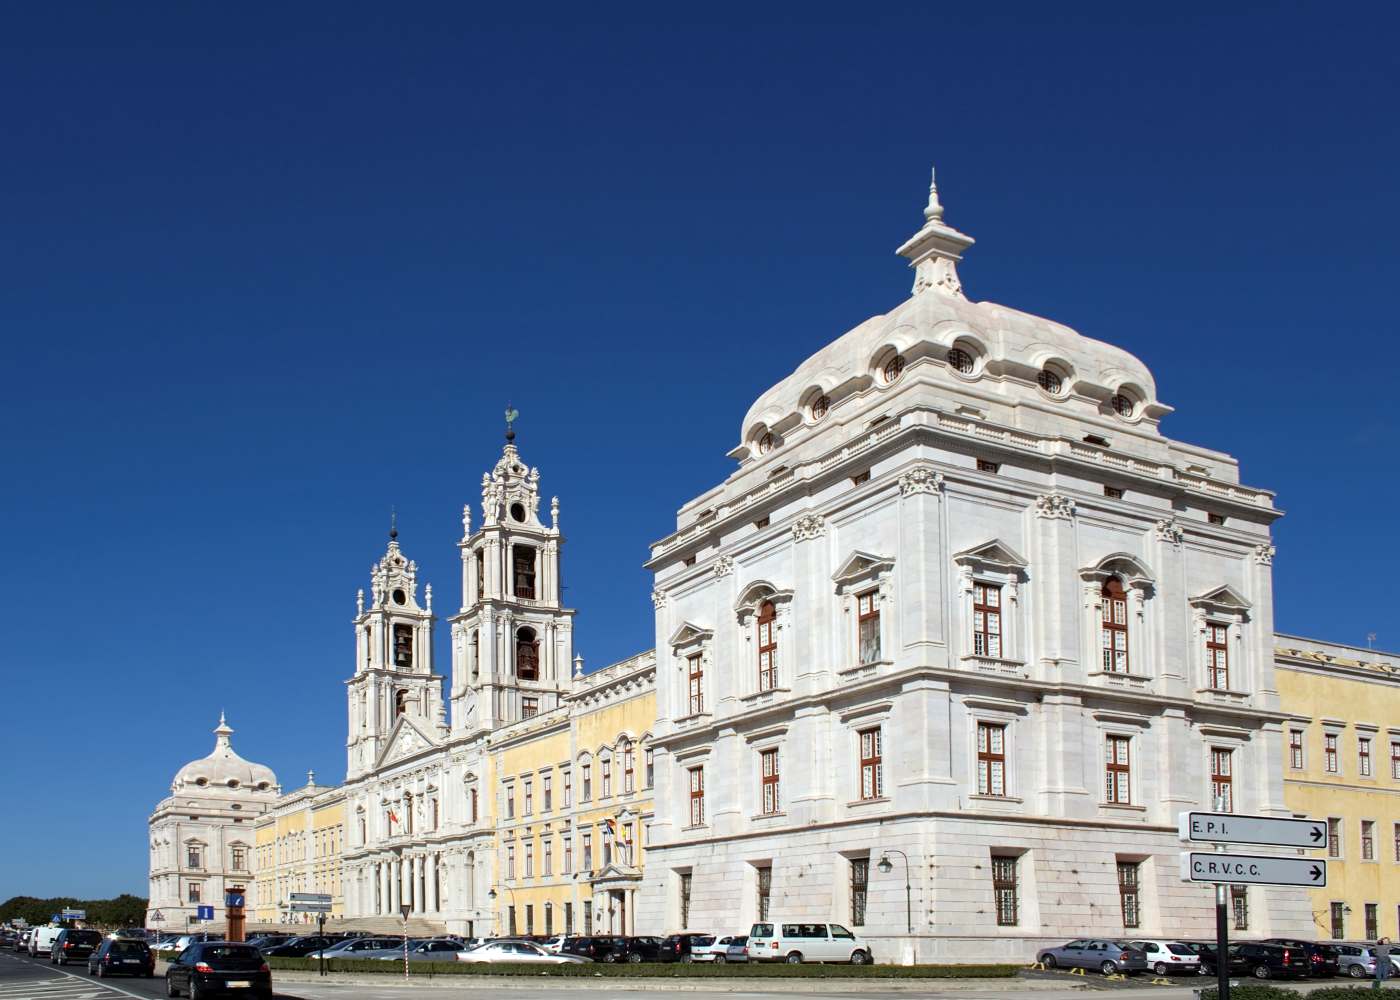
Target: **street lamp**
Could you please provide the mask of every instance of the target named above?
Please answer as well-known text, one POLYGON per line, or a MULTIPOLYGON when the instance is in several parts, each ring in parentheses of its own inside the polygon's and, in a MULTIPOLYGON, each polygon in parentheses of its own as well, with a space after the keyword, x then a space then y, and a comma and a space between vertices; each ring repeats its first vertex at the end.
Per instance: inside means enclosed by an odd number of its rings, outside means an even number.
POLYGON ((913 935, 912 906, 912 890, 910 882, 909 861, 905 853, 896 849, 885 849, 877 865, 879 871, 883 874, 889 874, 894 868, 887 854, 891 853, 898 854, 903 860, 906 879, 906 902, 908 933, 913 935))
MULTIPOLYGON (((513 888, 509 886, 502 886, 510 895, 512 909, 517 911, 518 907, 513 888)), ((488 892, 488 898, 493 903, 498 897, 497 889, 493 887, 488 892)), ((516 929, 513 924, 507 932, 512 935, 516 934, 516 929)), ((499 927, 499 918, 496 923, 499 927)))

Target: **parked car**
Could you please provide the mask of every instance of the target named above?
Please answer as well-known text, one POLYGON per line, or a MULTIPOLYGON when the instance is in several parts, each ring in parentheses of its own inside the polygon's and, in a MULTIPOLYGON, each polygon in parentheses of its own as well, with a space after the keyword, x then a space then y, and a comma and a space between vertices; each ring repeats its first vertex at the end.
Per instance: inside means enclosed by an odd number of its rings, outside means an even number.
POLYGON ((318 959, 323 957, 327 959, 342 958, 363 958, 366 952, 402 948, 402 939, 387 937, 357 937, 344 939, 332 943, 323 948, 307 953, 304 957, 318 959))
POLYGON ((265 955, 275 957, 304 957, 313 952, 330 946, 334 943, 329 937, 316 935, 294 938, 272 947, 258 949, 265 955))
POLYGON ((747 935, 726 935, 715 937, 709 945, 693 947, 692 956, 694 962, 710 962, 723 963, 728 961, 728 952, 731 945, 738 941, 742 943, 747 941, 747 935))
POLYGON ((684 933, 667 936, 663 941, 658 960, 664 962, 676 962, 689 963, 694 961, 693 955, 696 948, 705 948, 713 944, 714 934, 684 933))
POLYGON ((783 961, 793 964, 809 961, 818 962, 847 962, 858 965, 868 964, 873 960, 870 946, 842 925, 821 923, 782 923, 778 924, 763 922, 752 925, 745 950, 750 961, 783 961))
MULTIPOLYGON (((458 954, 470 951, 467 947, 459 942, 443 938, 435 938, 411 942, 407 954, 407 960, 412 961, 453 961, 458 954)), ((378 956, 383 960, 404 960, 404 954, 401 941, 399 950, 391 954, 382 954, 378 956)))
MULTIPOLYGON (((1339 966, 1339 974, 1346 975, 1356 978, 1370 978, 1375 976, 1377 957, 1372 946, 1365 944, 1343 944, 1335 945, 1338 954, 1339 966)), ((1389 956, 1394 969, 1393 976, 1400 976, 1400 955, 1393 953, 1389 956)))
POLYGON ((49 956, 53 942, 64 928, 53 926, 43 926, 34 928, 27 945, 28 954, 32 957, 49 956))
POLYGON ((257 997, 261 1000, 272 1000, 271 971, 258 950, 246 943, 214 942, 197 942, 184 949, 168 966, 165 974, 167 995, 172 997, 189 996, 191 1000, 214 993, 233 993, 257 997))
POLYGON ((456 954, 456 960, 473 964, 519 963, 526 964, 580 964, 590 962, 589 958, 567 953, 553 953, 532 942, 521 940, 496 940, 456 954))
POLYGON ((662 938, 654 936, 613 937, 613 948, 607 961, 635 963, 661 961, 661 954, 664 943, 662 938))
POLYGON ((1303 951, 1309 959, 1311 975, 1331 977, 1340 974, 1339 963, 1339 956, 1335 947, 1330 944, 1306 941, 1295 939, 1270 938, 1264 939, 1263 943, 1277 944, 1303 951))
POLYGON ((1311 962, 1305 950, 1278 944, 1259 942, 1244 942, 1230 945, 1229 974, 1249 974, 1259 979, 1282 978, 1303 978, 1311 975, 1311 962))
MULTIPOLYGON (((567 935, 554 935, 541 944, 546 950, 555 953, 559 953, 564 943, 567 939, 567 935)), ((467 942, 471 947, 483 942, 478 939, 473 939, 467 942)))
POLYGON ((725 953, 721 955, 717 954, 713 960, 717 963, 744 963, 748 961, 747 949, 748 935, 737 935, 732 937, 725 953))
POLYGON ((138 939, 116 938, 106 938, 96 950, 87 958, 87 973, 100 977, 121 974, 150 978, 154 975, 155 956, 146 941, 138 939))
POLYGON ((20 933, 14 944, 14 950, 18 952, 27 951, 29 941, 32 934, 32 929, 26 929, 20 933))
POLYGON ((173 950, 179 952, 195 943, 224 941, 224 934, 203 932, 202 933, 179 935, 172 940, 162 945, 162 949, 173 950))
POLYGON ((1155 940, 1135 940, 1128 943, 1136 949, 1143 951, 1148 965, 1157 976, 1164 976, 1173 973, 1197 973, 1200 962, 1200 955, 1184 942, 1157 939, 1155 940))
POLYGON ((50 963, 62 966, 78 960, 86 960, 102 942, 103 938, 101 931, 87 929, 64 929, 55 937, 50 949, 50 963))
MULTIPOLYGON (((571 936, 564 939, 557 953, 577 956, 597 962, 608 962, 615 947, 616 938, 605 936, 571 936)), ((503 940, 518 940, 516 939, 499 939, 503 940)))
POLYGON ((1060 947, 1041 950, 1036 959, 1047 968, 1072 968, 1095 969, 1106 975, 1121 973, 1130 974, 1147 970, 1149 966, 1145 954, 1125 941, 1099 938, 1074 939, 1060 947))

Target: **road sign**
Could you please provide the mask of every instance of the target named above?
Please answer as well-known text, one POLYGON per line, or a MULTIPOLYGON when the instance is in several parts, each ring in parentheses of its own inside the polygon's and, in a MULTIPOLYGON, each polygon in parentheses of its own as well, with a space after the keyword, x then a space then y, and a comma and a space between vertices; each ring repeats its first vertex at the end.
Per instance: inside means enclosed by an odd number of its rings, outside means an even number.
POLYGON ((327 913, 331 912, 332 907, 330 903, 321 903, 291 902, 288 907, 289 911, 294 912, 319 913, 327 913))
POLYGON ((1285 819, 1270 817, 1194 811, 1181 813, 1179 817, 1179 839, 1195 842, 1230 844, 1250 844, 1321 849, 1327 844, 1327 826, 1325 821, 1306 819, 1285 819))
POLYGON ((199 905, 197 909, 196 919, 200 921, 212 921, 214 918, 214 907, 211 905, 199 905))
POLYGON ((86 920, 86 913, 84 909, 68 908, 62 909, 61 919, 66 920, 86 920))
POLYGON ((1197 852, 1181 852, 1181 877, 1184 881, 1218 883, 1280 885, 1322 887, 1327 884, 1326 862, 1309 859, 1259 855, 1243 855, 1197 852))
POLYGON ((296 892, 288 894, 290 902, 295 903, 301 902, 306 903, 320 903, 329 904, 333 901, 331 894, 296 892))
POLYGON ((164 921, 164 916, 162 910, 156 909, 150 913, 149 920, 154 923, 164 921))
POLYGON ((245 894, 230 892, 226 893, 225 906, 231 908, 245 906, 245 894))

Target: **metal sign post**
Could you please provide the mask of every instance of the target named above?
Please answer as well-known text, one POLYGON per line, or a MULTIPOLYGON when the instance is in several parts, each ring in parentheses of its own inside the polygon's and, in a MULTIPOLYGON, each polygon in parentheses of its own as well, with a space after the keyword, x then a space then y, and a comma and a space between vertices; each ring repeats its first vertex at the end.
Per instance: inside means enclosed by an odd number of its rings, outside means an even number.
MULTIPOLYGON (((326 976, 326 969, 325 965, 326 959, 325 952, 327 946, 323 943, 322 947, 318 950, 319 958, 319 975, 322 977, 326 976)), ((318 915, 318 932, 321 938, 324 939, 325 929, 325 913, 321 911, 318 915)))
POLYGON ((412 908, 407 904, 402 904, 400 909, 403 921, 403 949, 404 977, 407 982, 409 978, 408 937, 408 919, 412 908))

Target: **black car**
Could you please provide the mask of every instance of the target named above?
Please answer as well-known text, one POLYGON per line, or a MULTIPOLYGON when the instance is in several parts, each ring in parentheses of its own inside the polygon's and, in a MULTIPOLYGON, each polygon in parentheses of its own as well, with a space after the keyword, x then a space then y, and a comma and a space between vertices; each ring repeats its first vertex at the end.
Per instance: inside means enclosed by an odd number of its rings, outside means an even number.
POLYGON ((1308 956, 1310 964, 1310 975, 1322 977, 1332 977, 1340 974, 1340 956, 1336 948, 1328 944, 1292 939, 1271 938, 1264 939, 1264 943, 1276 944, 1301 950, 1308 956))
POLYGON ((652 936, 634 936, 614 939, 619 943, 615 946, 613 961, 624 961, 633 963, 662 961, 661 954, 664 943, 663 938, 652 936))
POLYGON ((192 1000, 220 993, 256 997, 260 1000, 269 1000, 273 996, 270 969, 258 950, 246 944, 226 942, 202 942, 189 945, 168 967, 166 973, 167 996, 176 997, 186 995, 192 1000))
POLYGON ((692 954, 694 946, 708 946, 714 943, 714 935, 694 933, 686 933, 667 936, 662 942, 657 960, 664 962, 675 962, 690 963, 694 960, 692 954))
POLYGON ((314 951, 318 951, 336 942, 331 937, 314 935, 294 938, 272 947, 261 949, 264 955, 275 957, 303 957, 314 951))
POLYGON ((88 973, 100 977, 123 974, 149 978, 154 975, 155 957, 148 944, 143 940, 120 938, 106 938, 98 948, 88 957, 87 966, 88 973))
POLYGON ((607 962, 616 961, 612 957, 618 938, 606 936, 573 936, 565 938, 559 949, 560 953, 584 957, 596 962, 607 962))
MULTIPOLYGON (((1255 942, 1246 942, 1229 946, 1229 975, 1250 975, 1259 979, 1282 978, 1304 978, 1309 976, 1311 971, 1310 959, 1304 950, 1271 943, 1255 942)), ((1215 963, 1211 961, 1211 975, 1215 970, 1215 963)), ((1202 964, 1206 961, 1202 955, 1202 964)))
POLYGON ((50 959, 52 964, 65 965, 72 961, 85 960, 101 945, 103 938, 100 931, 85 929, 64 929, 55 938, 51 946, 50 959))

